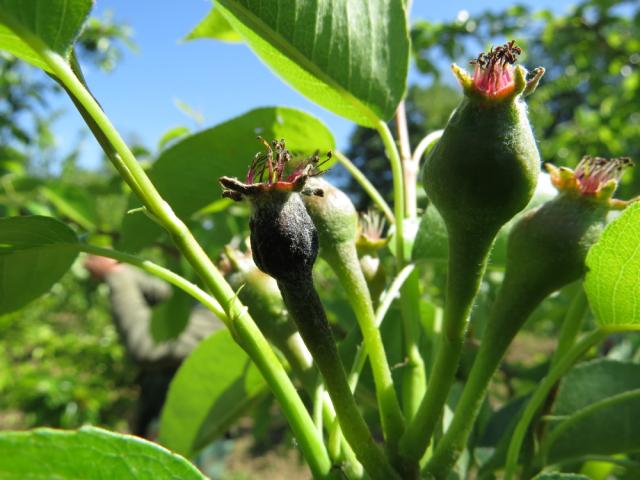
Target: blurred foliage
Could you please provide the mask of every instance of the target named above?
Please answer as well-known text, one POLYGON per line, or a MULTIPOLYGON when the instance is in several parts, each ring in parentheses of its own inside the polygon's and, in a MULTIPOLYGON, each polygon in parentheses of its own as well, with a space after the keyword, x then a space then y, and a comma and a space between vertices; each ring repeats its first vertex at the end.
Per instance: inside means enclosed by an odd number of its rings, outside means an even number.
POLYGON ((0 429, 45 426, 72 428, 88 423, 108 426, 116 430, 126 429, 127 416, 132 413, 136 392, 133 383, 135 372, 125 355, 109 313, 107 289, 86 281, 87 273, 77 264, 50 293, 16 313, 0 317, 0 388, 0 429))

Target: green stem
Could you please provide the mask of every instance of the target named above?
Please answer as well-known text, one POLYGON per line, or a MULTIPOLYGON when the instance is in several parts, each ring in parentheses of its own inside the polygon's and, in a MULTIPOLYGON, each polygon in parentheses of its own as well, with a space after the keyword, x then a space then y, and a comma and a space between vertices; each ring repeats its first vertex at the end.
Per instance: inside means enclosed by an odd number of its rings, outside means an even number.
POLYGON ((318 432, 323 433, 323 428, 324 390, 324 386, 320 381, 316 387, 315 391, 313 393, 313 418, 318 432))
MULTIPOLYGON (((405 407, 405 413, 409 419, 416 413, 417 403, 422 400, 425 389, 426 377, 424 365, 418 347, 420 324, 419 301, 420 297, 417 273, 413 273, 417 277, 408 281, 401 290, 401 298, 405 352, 409 364, 403 379, 403 395, 405 407)), ((386 123, 380 121, 376 126, 385 146, 386 153, 390 161, 393 179, 394 195, 394 208, 396 219, 395 227, 396 249, 396 260, 399 268, 405 265, 404 251, 404 235, 403 220, 406 213, 411 213, 413 209, 405 212, 404 195, 406 186, 403 181, 402 163, 392 135, 386 123)), ((420 456, 408 457, 417 464, 420 456)), ((415 183, 415 177, 412 181, 415 183)))
POLYGON ((575 341, 582 327, 584 319, 588 310, 588 304, 585 292, 584 291, 581 282, 578 282, 575 287, 577 291, 574 296, 563 321, 556 350, 552 358, 550 368, 553 368, 565 354, 575 343, 575 341))
POLYGON ((439 442, 425 470, 436 479, 446 478, 450 470, 464 449, 485 396, 488 385, 513 339, 531 313, 546 297, 549 292, 545 289, 532 288, 528 281, 529 277, 522 279, 508 272, 500 291, 483 335, 482 342, 462 394, 456 406, 454 417, 445 434, 439 442))
MULTIPOLYGON (((401 287, 415 267, 414 265, 407 265, 396 277, 383 297, 381 302, 376 311, 374 321, 376 328, 379 328, 386 315, 387 312, 401 287)), ((364 345, 360 345, 357 349, 351 369, 348 376, 348 381, 352 392, 355 393, 361 373, 366 363, 367 356, 367 351, 364 345)), ((329 438, 339 441, 341 431, 338 422, 334 422, 329 429, 329 438)))
POLYGON ((405 212, 407 217, 412 219, 417 217, 417 180, 419 163, 415 162, 411 154, 411 150, 406 113, 405 102, 401 101, 397 108, 395 118, 396 130, 403 173, 405 196, 405 212))
POLYGON ((532 420, 544 402, 552 388, 557 382, 575 363, 578 359, 592 347, 604 339, 612 331, 601 327, 586 335, 583 339, 574 345, 550 371, 535 390, 524 411, 521 415, 513 433, 509 446, 507 456, 504 480, 511 480, 514 476, 522 443, 532 420))
POLYGON ((419 164, 420 160, 425 153, 429 151, 442 136, 444 130, 437 130, 430 133, 423 138, 419 143, 414 152, 412 157, 414 162, 419 164))
POLYGON ((282 365, 244 307, 183 222, 173 212, 169 206, 162 198, 124 141, 115 129, 96 101, 61 56, 51 51, 43 41, 0 8, 0 20, 18 35, 44 60, 57 78, 90 115, 96 126, 119 155, 123 165, 130 174, 126 179, 136 183, 129 186, 141 195, 140 199, 170 234, 179 248, 203 280, 205 284, 225 310, 231 332, 257 366, 278 400, 288 420, 315 477, 324 478, 330 474, 331 464, 321 437, 316 431, 312 420, 297 392, 282 365))
MULTIPOLYGON (((379 328, 387 312, 400 289, 411 273, 414 269, 416 265, 406 265, 396 277, 383 297, 381 303, 376 311, 374 321, 376 328, 379 328)), ((362 370, 366 362, 367 356, 367 350, 361 346, 357 351, 349 375, 349 383, 353 393, 355 392, 362 370)))
POLYGON ((352 176, 356 180, 369 196, 372 200, 384 214, 388 221, 393 224, 396 221, 392 210, 382 196, 375 187, 357 167, 340 151, 334 152, 334 156, 337 160, 352 176))
POLYGON ((363 338, 365 348, 369 356, 375 384, 380 417, 384 435, 391 453, 397 452, 397 445, 400 437, 404 431, 404 420, 397 397, 381 334, 375 323, 375 316, 369 291, 365 278, 360 267, 358 256, 353 242, 346 242, 329 249, 325 249, 321 255, 333 269, 345 291, 356 316, 363 338))
POLYGON ((398 151, 392 134, 384 121, 378 121, 376 128, 384 144, 387 157, 389 158, 393 180, 394 205, 395 227, 395 237, 396 243, 395 248, 396 260, 399 267, 403 267, 405 262, 404 253, 404 231, 403 220, 405 215, 404 208, 404 191, 402 166, 398 151))
POLYGON ((224 322, 228 322, 227 315, 218 302, 201 288, 172 271, 147 260, 126 253, 89 244, 79 244, 79 249, 84 252, 89 254, 112 258, 120 262, 129 264, 137 267, 179 288, 194 298, 211 311, 224 322))
POLYGON ((404 349, 406 356, 405 364, 402 371, 403 375, 403 410, 408 423, 413 419, 425 394, 426 388, 426 376, 425 365, 419 347, 421 329, 420 324, 420 290, 418 270, 414 269, 400 291, 400 303, 403 321, 404 341, 404 349))
MULTIPOLYGON (((120 175, 138 198, 143 198, 144 194, 135 180, 125 165, 117 151, 86 109, 71 91, 61 82, 56 77, 52 77, 65 89, 78 111, 98 142, 104 152, 118 171, 120 175)), ((100 105, 90 92, 85 80, 74 50, 71 56, 71 67, 72 71, 98 104, 100 105)))
POLYGON ((313 284, 312 277, 301 278, 295 283, 278 282, 285 303, 316 363, 324 379, 326 389, 333 403, 343 433, 364 468, 373 479, 393 479, 398 477, 384 454, 375 442, 368 427, 361 414, 348 384, 345 371, 322 304, 313 284))
POLYGON ((471 232, 449 231, 449 264, 446 302, 443 319, 443 332, 429 382, 429 386, 413 421, 408 427, 401 441, 401 454, 411 459, 418 461, 429 445, 437 424, 441 416, 451 387, 454 381, 463 345, 466 326, 472 305, 480 285, 493 239, 492 234, 482 238, 471 232))

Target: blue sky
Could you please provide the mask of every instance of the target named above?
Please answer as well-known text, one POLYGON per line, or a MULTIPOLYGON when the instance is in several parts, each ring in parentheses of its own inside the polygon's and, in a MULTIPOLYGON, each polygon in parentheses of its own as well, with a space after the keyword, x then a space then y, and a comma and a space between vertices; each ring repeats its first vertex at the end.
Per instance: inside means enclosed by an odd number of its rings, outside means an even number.
MULTIPOLYGON (((139 49, 137 53, 128 52, 115 71, 108 74, 92 69, 86 69, 87 81, 113 122, 126 139, 137 139, 153 150, 162 134, 172 127, 186 125, 194 130, 209 127, 259 106, 284 105, 303 109, 322 119, 334 133, 339 148, 345 148, 354 125, 317 106, 291 89, 265 67, 246 46, 205 40, 186 42, 179 41, 206 15, 212 5, 210 0, 153 1, 149 0, 97 0, 94 13, 99 16, 110 10, 116 19, 131 26, 139 49), (204 121, 200 126, 176 107, 176 101, 184 102, 203 115, 204 121)), ((515 3, 507 0, 479 1, 437 1, 413 0, 412 19, 453 20, 464 9, 472 15, 488 8, 499 10, 515 3)), ((65 97, 55 104, 67 110, 54 129, 60 148, 64 151, 72 146, 84 123, 65 97)), ((88 137, 82 144, 83 165, 96 165, 100 156, 99 150, 92 138, 88 137)), ((565 11, 573 2, 569 0, 539 0, 519 2, 536 7, 565 11)), ((409 79, 418 78, 413 72, 409 79)))

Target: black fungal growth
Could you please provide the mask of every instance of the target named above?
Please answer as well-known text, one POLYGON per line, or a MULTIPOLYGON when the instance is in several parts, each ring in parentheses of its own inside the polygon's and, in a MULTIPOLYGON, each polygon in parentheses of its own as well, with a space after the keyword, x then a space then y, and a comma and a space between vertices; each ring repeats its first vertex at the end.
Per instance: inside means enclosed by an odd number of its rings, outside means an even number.
POLYGON ((291 170, 293 156, 286 148, 284 140, 275 140, 270 144, 260 137, 258 137, 265 147, 265 151, 256 153, 248 171, 245 183, 231 177, 221 177, 219 181, 223 187, 223 196, 239 201, 245 198, 249 200, 253 210, 250 219, 251 245, 255 263, 264 272, 270 275, 279 282, 290 283, 298 282, 304 277, 311 278, 311 271, 318 253, 318 236, 316 228, 304 206, 300 194, 321 196, 325 193, 319 188, 306 188, 306 182, 310 177, 318 175, 322 163, 317 154, 300 162, 291 170))
POLYGON ((310 277, 319 249, 317 230, 305 208, 300 196, 296 194, 274 192, 269 194, 269 198, 258 198, 254 205, 254 211, 250 218, 251 246, 255 263, 262 271, 270 275, 279 282, 294 283, 298 281, 303 277, 310 277))

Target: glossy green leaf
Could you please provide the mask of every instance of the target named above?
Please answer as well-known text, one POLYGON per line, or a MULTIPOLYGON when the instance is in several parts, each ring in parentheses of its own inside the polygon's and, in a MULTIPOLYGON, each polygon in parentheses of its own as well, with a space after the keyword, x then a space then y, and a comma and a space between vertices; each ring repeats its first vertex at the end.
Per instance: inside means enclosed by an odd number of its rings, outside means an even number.
MULTIPOLYGON (((214 127, 184 138, 162 152, 150 171, 149 176, 165 199, 170 204, 177 215, 186 220, 190 215, 221 197, 221 190, 217 179, 224 175, 244 178, 251 160, 256 153, 264 147, 255 139, 258 134, 267 139, 284 138, 290 150, 307 154, 317 151, 326 152, 335 149, 335 143, 331 133, 323 123, 302 111, 281 107, 269 107, 256 109, 214 127)), ((123 223, 122 236, 118 248, 129 251, 136 251, 157 239, 161 232, 161 228, 141 213, 126 215, 123 223)), ((130 204, 132 208, 140 205, 135 198, 130 204)))
POLYGON ((233 340, 227 329, 218 331, 200 343, 179 369, 171 384, 161 417, 160 434, 160 442, 169 448, 186 456, 190 456, 216 438, 225 433, 226 429, 245 412, 266 390, 266 384, 243 350, 233 340))
POLYGON ((77 255, 77 239, 73 231, 61 222, 48 217, 34 216, 30 217, 13 217, 0 219, 0 314, 14 311, 48 291, 71 266, 77 255))
POLYGON ((640 324, 640 241, 640 203, 636 203, 627 208, 620 217, 609 224, 598 241, 590 250, 587 256, 586 262, 588 270, 584 284, 585 291, 599 324, 604 325, 612 324, 619 325, 640 324))
POLYGON ((391 118, 405 92, 409 54, 409 43, 405 10, 401 0, 373 0, 366 2, 335 0, 320 0, 312 2, 304 0, 279 1, 219 0, 217 6, 232 26, 245 40, 262 61, 294 88, 313 101, 335 113, 365 126, 373 126, 378 120, 391 118))
POLYGON ((49 49, 68 59, 72 46, 92 8, 93 0, 0 0, 0 49, 5 50, 30 63, 45 70, 50 71, 46 63, 24 40, 24 35, 33 35, 43 41, 49 49))
POLYGON ((640 389, 635 389, 613 396, 592 404, 572 415, 557 425, 549 435, 543 445, 543 449, 549 462, 555 463, 588 455, 605 455, 631 452, 640 450, 640 431, 637 427, 637 420, 640 416, 640 389))
POLYGON ((40 480, 44 479, 69 480, 117 479, 122 480, 148 479, 161 480, 204 480, 205 478, 196 468, 183 458, 158 445, 134 436, 118 434, 94 427, 84 427, 77 431, 67 431, 44 428, 23 432, 0 432, 0 479, 40 480))
POLYGON ((635 389, 640 389, 640 363, 623 362, 609 359, 598 359, 593 361, 583 363, 575 367, 565 376, 560 384, 553 408, 553 416, 560 416, 570 415, 592 404, 618 394, 635 389))
POLYGON ((214 39, 229 42, 241 42, 242 38, 231 26, 224 16, 220 13, 219 9, 214 7, 210 11, 207 15, 184 39, 186 41, 198 39, 214 39))

